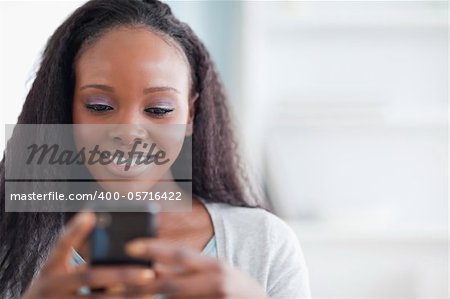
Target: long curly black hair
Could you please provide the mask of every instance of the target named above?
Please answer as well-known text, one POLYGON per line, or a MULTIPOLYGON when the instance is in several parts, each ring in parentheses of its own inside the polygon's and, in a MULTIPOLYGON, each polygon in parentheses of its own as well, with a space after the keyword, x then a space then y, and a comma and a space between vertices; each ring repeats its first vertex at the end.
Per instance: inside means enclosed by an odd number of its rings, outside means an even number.
MULTIPOLYGON (((204 45, 188 25, 180 21, 173 15, 169 6, 158 1, 142 0, 94 0, 88 2, 76 10, 56 31, 48 41, 42 59, 41 64, 18 119, 18 124, 72 124, 72 104, 74 88, 74 62, 83 46, 96 40, 106 31, 119 26, 145 26, 151 30, 175 41, 185 53, 190 65, 191 71, 192 90, 199 95, 195 105, 194 130, 192 137, 192 193, 210 202, 216 201, 238 206, 259 206, 259 199, 251 189, 238 156, 224 90, 209 54, 204 45)), ((16 298, 21 296, 47 257, 68 217, 66 213, 5 213, 5 155, 0 164, 0 292, 0 298, 16 298)))

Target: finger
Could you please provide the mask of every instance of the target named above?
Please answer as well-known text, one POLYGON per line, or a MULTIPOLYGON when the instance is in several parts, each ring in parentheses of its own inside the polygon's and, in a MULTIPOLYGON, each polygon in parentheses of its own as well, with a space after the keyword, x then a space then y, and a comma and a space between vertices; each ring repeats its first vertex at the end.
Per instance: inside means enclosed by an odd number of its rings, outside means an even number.
POLYGON ((78 249, 89 234, 95 224, 95 215, 91 212, 79 212, 69 223, 67 227, 59 239, 54 249, 52 254, 43 270, 44 272, 50 269, 52 269, 59 265, 62 265, 69 260, 72 254, 73 248, 78 249))
POLYGON ((198 271, 217 268, 218 260, 212 257, 204 256, 190 248, 177 246, 171 243, 168 243, 160 240, 144 239, 138 239, 127 244, 126 251, 131 255, 140 258, 149 259, 164 264, 175 266, 181 266, 185 268, 179 270, 198 271))
POLYGON ((155 275, 152 269, 147 268, 133 267, 96 267, 94 268, 87 268, 83 270, 76 269, 70 273, 47 279, 43 285, 43 289, 52 289, 51 294, 65 294, 76 291, 81 287, 102 288, 114 287, 118 285, 144 285, 150 282, 154 279, 155 275))
POLYGON ((86 298, 95 299, 153 299, 157 298, 152 295, 145 294, 143 295, 136 295, 128 294, 124 293, 126 294, 119 294, 115 295, 107 294, 92 295, 88 297, 80 297, 84 299, 86 298))
POLYGON ((175 267, 159 263, 154 263, 153 268, 155 272, 155 278, 158 279, 168 278, 175 277, 181 275, 183 275, 183 273, 191 273, 189 272, 183 271, 178 268, 180 267, 175 267))
MULTIPOLYGON (((61 299, 60 295, 52 295, 44 294, 46 295, 41 295, 33 297, 31 298, 48 299, 61 299)), ((71 294, 73 295, 68 295, 64 296, 64 299, 81 299, 90 298, 88 297, 79 295, 75 295, 71 294)))
POLYGON ((155 278, 158 279, 169 279, 178 277, 191 275, 200 272, 189 269, 185 267, 169 265, 159 263, 155 263, 153 267, 153 268, 155 272, 155 278))
POLYGON ((192 297, 196 298, 201 297, 211 298, 220 297, 225 297, 231 293, 222 276, 220 275, 212 275, 208 272, 203 274, 199 274, 169 279, 157 279, 140 288, 140 293, 159 294, 163 294, 172 296, 187 297, 192 297))

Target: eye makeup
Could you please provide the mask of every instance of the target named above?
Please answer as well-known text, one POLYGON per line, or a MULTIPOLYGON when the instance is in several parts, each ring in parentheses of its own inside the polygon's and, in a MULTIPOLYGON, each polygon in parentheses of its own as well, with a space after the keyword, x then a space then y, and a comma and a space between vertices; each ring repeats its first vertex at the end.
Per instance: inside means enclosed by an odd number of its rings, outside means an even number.
POLYGON ((86 99, 85 103, 91 105, 98 104, 103 105, 107 105, 112 106, 112 102, 108 97, 100 95, 95 95, 97 96, 91 96, 86 99))
MULTIPOLYGON (((170 116, 175 110, 175 105, 173 100, 169 99, 154 99, 147 102, 143 109, 144 113, 153 118, 162 118, 170 116)), ((93 113, 104 113, 115 109, 113 102, 109 97, 102 95, 96 95, 87 97, 84 103, 84 107, 88 110, 93 113)))
POLYGON ((90 96, 85 102, 85 108, 86 108, 91 111, 96 112, 104 112, 109 111, 114 109, 112 105, 111 101, 108 97, 102 96, 90 96))
POLYGON ((144 110, 147 113, 152 117, 161 118, 165 117, 169 115, 175 110, 175 105, 171 102, 174 102, 172 100, 162 99, 156 99, 149 101, 149 102, 144 110))
POLYGON ((156 117, 161 118, 166 116, 175 110, 173 107, 165 107, 159 106, 161 107, 149 107, 144 109, 145 112, 149 114, 153 117, 156 117))

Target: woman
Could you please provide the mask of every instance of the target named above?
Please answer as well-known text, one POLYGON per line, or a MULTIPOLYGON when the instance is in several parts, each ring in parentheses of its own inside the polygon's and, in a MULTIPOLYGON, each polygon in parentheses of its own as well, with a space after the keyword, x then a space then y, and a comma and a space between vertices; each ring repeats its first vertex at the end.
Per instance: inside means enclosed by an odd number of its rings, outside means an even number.
POLYGON ((79 213, 66 225, 67 216, 63 213, 4 213, 5 161, 1 162, 2 194, 0 271, 1 298, 75 298, 89 296, 97 298, 112 296, 142 298, 163 293, 173 298, 303 298, 309 296, 308 277, 301 250, 294 234, 288 226, 275 216, 258 207, 258 200, 253 199, 248 190, 248 183, 241 173, 223 89, 207 50, 188 26, 175 18, 167 5, 157 1, 117 0, 93 0, 78 8, 57 30, 50 39, 43 54, 41 65, 18 120, 18 124, 89 124, 184 123, 193 125, 192 140, 192 213, 160 213, 158 240, 140 239, 129 243, 126 250, 132 256, 155 261, 155 266, 152 270, 133 267, 91 267, 84 265, 71 266, 72 258, 82 264, 82 260, 73 249, 83 256, 83 243, 94 225, 94 216, 87 212, 79 213), (79 294, 82 287, 101 288, 111 291, 105 294, 79 294), (150 98, 141 92, 150 85, 156 91, 150 98))

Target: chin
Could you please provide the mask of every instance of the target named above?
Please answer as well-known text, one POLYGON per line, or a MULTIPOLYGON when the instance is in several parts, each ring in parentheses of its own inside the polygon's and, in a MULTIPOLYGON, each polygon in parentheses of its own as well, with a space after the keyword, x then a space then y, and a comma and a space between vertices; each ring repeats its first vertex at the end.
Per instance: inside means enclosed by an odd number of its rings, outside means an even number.
MULTIPOLYGON (((113 181, 99 181, 100 186, 102 187, 103 191, 108 192, 115 193, 119 193, 122 198, 120 199, 134 199, 137 192, 147 192, 151 191, 157 182, 141 181, 129 181, 125 182, 125 181, 121 182, 113 181)), ((114 199, 114 195, 112 198, 114 199)))

